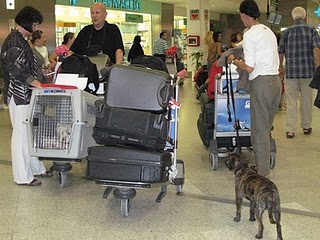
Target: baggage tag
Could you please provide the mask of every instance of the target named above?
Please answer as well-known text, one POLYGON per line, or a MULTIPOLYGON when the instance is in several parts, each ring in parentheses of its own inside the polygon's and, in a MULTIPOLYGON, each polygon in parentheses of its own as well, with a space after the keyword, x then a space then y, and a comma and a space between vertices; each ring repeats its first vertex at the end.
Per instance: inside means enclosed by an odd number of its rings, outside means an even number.
POLYGON ((169 170, 168 172, 169 174, 169 180, 172 184, 173 182, 173 181, 177 175, 178 174, 178 170, 177 170, 176 166, 172 165, 169 170))

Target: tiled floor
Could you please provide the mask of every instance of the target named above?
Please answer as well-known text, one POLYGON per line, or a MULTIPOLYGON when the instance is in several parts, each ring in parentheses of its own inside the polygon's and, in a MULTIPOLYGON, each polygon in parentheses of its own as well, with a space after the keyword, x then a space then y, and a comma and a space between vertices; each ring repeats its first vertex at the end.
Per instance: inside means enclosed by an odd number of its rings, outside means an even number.
MULTIPOLYGON (((180 92, 180 101, 182 105, 180 112, 178 158, 185 160, 186 180, 184 187, 184 196, 176 196, 174 186, 169 186, 167 195, 160 204, 154 201, 160 189, 156 188, 137 191, 137 196, 133 198, 128 218, 121 217, 119 201, 111 195, 106 199, 101 198, 105 188, 85 179, 86 162, 74 163, 73 168, 69 173, 69 186, 61 188, 56 177, 46 179, 41 179, 43 183, 41 187, 18 186, 13 182, 10 158, 10 140, 11 132, 8 111, 0 110, 0 239, 10 240, 33 239, 150 239, 176 239, 241 240, 254 239, 257 231, 257 223, 248 221, 249 215, 248 202, 244 200, 242 219, 238 224, 232 220, 235 212, 234 195, 234 175, 225 166, 222 158, 216 171, 212 171, 208 158, 208 151, 201 143, 196 126, 196 122, 200 108, 195 96, 194 84, 188 79, 180 92)), ((279 112, 276 117, 273 135, 277 144, 277 158, 276 167, 272 170, 270 178, 276 183, 280 191, 282 211, 282 227, 284 239, 296 240, 307 239, 319 239, 320 227, 320 150, 319 146, 320 128, 320 109, 314 108, 313 134, 306 136, 300 130, 294 139, 285 139, 285 112, 279 112)), ((275 226, 270 224, 265 213, 264 220, 265 226, 264 239, 276 239, 275 226)), ((45 161, 46 166, 50 167, 51 161, 45 161)))

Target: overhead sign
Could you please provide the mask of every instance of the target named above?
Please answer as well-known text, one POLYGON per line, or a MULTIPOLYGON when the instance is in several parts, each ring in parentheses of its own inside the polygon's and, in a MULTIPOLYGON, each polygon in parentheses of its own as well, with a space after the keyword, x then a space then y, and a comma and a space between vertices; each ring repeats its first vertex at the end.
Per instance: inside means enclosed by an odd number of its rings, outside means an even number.
POLYGON ((127 14, 126 12, 125 17, 125 22, 130 22, 139 23, 143 23, 143 15, 131 14, 127 14))
POLYGON ((190 10, 190 20, 199 20, 199 9, 193 9, 195 10, 190 10))
POLYGON ((15 8, 15 0, 6 0, 6 9, 10 10, 14 10, 15 8))
POLYGON ((107 8, 111 8, 122 9, 126 10, 139 11, 141 8, 141 0, 93 0, 94 3, 96 3, 100 2, 105 4, 107 8))

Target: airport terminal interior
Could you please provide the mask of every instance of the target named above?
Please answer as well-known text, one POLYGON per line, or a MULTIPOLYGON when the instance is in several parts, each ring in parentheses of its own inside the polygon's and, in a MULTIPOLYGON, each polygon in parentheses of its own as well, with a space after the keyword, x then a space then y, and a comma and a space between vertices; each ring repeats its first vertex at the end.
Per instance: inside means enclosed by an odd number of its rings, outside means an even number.
MULTIPOLYGON (((195 98, 196 92, 195 84, 189 77, 180 88, 179 100, 182 106, 179 111, 178 158, 183 160, 185 165, 185 182, 183 186, 183 194, 177 196, 175 186, 168 184, 167 194, 159 204, 155 201, 161 187, 137 190, 137 194, 130 202, 129 216, 123 217, 120 212, 120 201, 111 194, 106 198, 102 198, 106 188, 85 177, 87 163, 85 159, 80 162, 72 163, 72 169, 68 173, 68 184, 64 187, 60 186, 56 171, 52 178, 41 178, 42 185, 34 187, 20 186, 13 182, 10 152, 11 127, 8 110, 0 110, 0 240, 65 239, 85 240, 98 239, 124 239, 155 240, 160 239, 193 240, 242 240, 255 239, 258 227, 257 222, 249 222, 249 203, 246 199, 242 208, 242 218, 240 222, 234 222, 235 210, 234 173, 227 168, 223 157, 219 158, 219 164, 214 172, 210 166, 208 149, 202 145, 197 129, 197 121, 200 110, 199 101, 195 98)), ((283 239, 292 240, 319 240, 320 228, 320 194, 319 190, 320 178, 320 150, 319 146, 320 130, 320 109, 313 107, 313 133, 305 136, 299 127, 294 138, 288 140, 285 135, 286 110, 279 110, 275 118, 273 134, 277 147, 275 168, 271 170, 270 178, 278 187, 281 200, 281 220, 283 239)), ((263 216, 264 228, 263 240, 276 240, 276 227, 268 222, 267 211, 263 216)), ((244 149, 243 153, 253 165, 253 155, 244 149)), ((49 160, 44 162, 48 169, 53 163, 49 160)))

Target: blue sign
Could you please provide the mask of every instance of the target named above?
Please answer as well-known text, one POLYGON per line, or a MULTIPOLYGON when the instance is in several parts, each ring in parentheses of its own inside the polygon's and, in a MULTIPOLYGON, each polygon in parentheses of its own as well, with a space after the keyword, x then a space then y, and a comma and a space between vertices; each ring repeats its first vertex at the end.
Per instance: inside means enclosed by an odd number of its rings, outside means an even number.
POLYGON ((314 11, 315 14, 319 17, 320 17, 320 5, 317 10, 314 11))
POLYGON ((111 8, 122 9, 126 10, 139 11, 141 8, 141 0, 93 0, 94 3, 96 3, 100 2, 105 4, 107 8, 111 8))
POLYGON ((70 0, 70 5, 75 6, 77 5, 77 0, 70 0))

